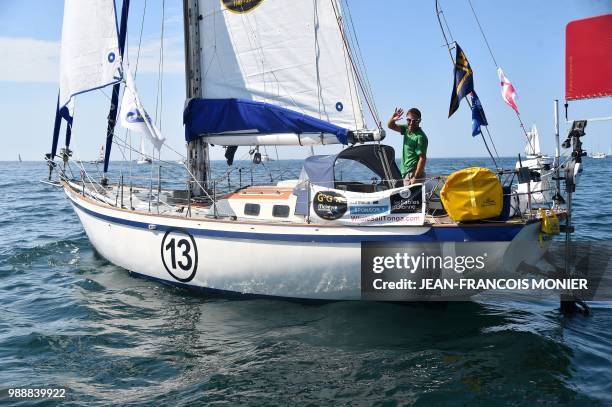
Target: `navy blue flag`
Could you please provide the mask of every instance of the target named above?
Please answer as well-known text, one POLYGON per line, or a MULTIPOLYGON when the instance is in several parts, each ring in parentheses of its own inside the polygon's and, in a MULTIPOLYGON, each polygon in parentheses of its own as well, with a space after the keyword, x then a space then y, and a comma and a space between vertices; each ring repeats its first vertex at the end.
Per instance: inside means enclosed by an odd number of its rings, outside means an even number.
POLYGON ((487 126, 488 124, 482 105, 475 91, 471 93, 472 107, 472 136, 474 137, 481 133, 481 126, 487 126))
POLYGON ((454 73, 454 82, 449 111, 449 119, 458 108, 461 100, 470 93, 474 91, 473 76, 473 72, 465 55, 459 45, 455 42, 456 51, 454 73))

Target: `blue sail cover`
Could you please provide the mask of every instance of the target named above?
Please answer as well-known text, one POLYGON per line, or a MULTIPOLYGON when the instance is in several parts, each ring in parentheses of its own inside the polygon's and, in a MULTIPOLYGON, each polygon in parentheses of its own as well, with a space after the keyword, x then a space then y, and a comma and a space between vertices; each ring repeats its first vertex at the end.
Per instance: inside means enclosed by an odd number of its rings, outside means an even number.
POLYGON ((198 138, 203 134, 217 134, 227 132, 238 132, 243 131, 251 133, 254 129, 263 134, 286 133, 326 133, 335 134, 341 144, 347 144, 348 130, 322 120, 288 109, 262 102, 239 99, 206 99, 194 98, 189 101, 184 112, 185 137, 188 142, 198 138))

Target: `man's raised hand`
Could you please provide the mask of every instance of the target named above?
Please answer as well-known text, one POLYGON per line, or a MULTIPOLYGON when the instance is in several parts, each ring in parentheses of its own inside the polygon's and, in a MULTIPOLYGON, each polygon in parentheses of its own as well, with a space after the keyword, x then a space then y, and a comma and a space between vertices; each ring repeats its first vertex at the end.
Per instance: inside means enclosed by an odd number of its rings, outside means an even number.
POLYGON ((404 113, 403 109, 401 108, 395 108, 395 110, 392 116, 391 120, 396 121, 401 119, 404 113))

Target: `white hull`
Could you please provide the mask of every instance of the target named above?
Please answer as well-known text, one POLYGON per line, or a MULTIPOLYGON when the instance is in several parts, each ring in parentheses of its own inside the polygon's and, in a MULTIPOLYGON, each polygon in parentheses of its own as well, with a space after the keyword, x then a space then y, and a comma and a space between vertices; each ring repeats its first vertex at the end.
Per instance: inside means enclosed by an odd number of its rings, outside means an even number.
MULTIPOLYGON (((101 255, 114 264, 141 275, 188 288, 211 289, 234 293, 311 299, 353 300, 361 298, 361 240, 400 241, 403 247, 414 247, 415 255, 422 253, 419 243, 404 244, 405 240, 422 235, 430 230, 430 226, 390 227, 363 227, 261 224, 155 215, 124 210, 101 204, 83 196, 66 185, 65 190, 92 244, 101 255), (183 246, 176 246, 177 264, 172 267, 169 250, 163 251, 172 239, 183 246), (187 265, 193 257, 195 261, 186 272, 177 266, 187 265), (187 257, 181 256, 188 247, 187 257), (197 253, 191 247, 194 242, 197 253)), ((490 242, 474 242, 469 245, 469 251, 477 254, 488 253, 487 269, 504 270, 502 274, 512 274, 522 260, 534 264, 546 250, 538 245, 539 222, 524 226, 512 242, 491 247, 490 242)), ((471 253, 457 253, 457 245, 451 241, 443 243, 443 251, 449 255, 471 253)), ((486 273, 480 277, 492 277, 486 273)))
POLYGON ((520 209, 521 213, 525 213, 528 209, 529 205, 529 194, 531 194, 531 204, 536 206, 547 205, 552 201, 552 193, 553 189, 551 181, 551 177, 553 173, 552 166, 553 162, 553 158, 545 155, 527 155, 527 157, 520 162, 516 161, 515 168, 522 166, 539 172, 541 176, 541 181, 531 181, 528 187, 528 183, 519 183, 517 187, 517 192, 519 195, 520 209), (544 169, 548 165, 548 170, 544 169))

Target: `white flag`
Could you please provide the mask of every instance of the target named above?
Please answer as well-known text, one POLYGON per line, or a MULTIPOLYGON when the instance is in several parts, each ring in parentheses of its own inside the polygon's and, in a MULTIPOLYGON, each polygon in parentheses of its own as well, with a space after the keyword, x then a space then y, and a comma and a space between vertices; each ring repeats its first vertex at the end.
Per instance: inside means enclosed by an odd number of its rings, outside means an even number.
POLYGON ((151 120, 141 103, 130 71, 127 67, 124 72, 125 84, 125 89, 121 105, 120 115, 122 126, 128 129, 144 135, 148 138, 158 151, 159 151, 165 140, 165 139, 151 120))

